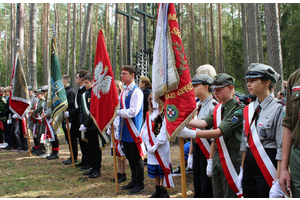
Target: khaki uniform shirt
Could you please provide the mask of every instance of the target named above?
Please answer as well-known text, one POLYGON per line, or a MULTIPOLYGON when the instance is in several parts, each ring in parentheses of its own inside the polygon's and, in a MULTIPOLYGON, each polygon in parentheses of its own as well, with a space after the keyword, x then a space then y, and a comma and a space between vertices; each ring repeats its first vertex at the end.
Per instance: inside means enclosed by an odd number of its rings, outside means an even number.
POLYGON ((300 90, 296 90, 296 87, 300 87, 300 69, 299 69, 293 73, 290 77, 288 81, 287 87, 286 106, 286 113, 282 122, 282 125, 292 130, 292 133, 291 138, 299 143, 300 143, 300 90), (294 92, 293 90, 294 87, 294 92))
MULTIPOLYGON (((225 110, 224 110, 222 123, 217 127, 222 131, 224 140, 227 147, 228 151, 233 150, 239 150, 240 148, 242 131, 243 127, 243 110, 245 106, 244 104, 237 101, 235 97, 234 97, 224 104, 221 106, 224 106, 225 110)), ((212 113, 201 119, 206 121, 208 125, 207 128, 209 129, 213 127, 213 113, 212 113)))

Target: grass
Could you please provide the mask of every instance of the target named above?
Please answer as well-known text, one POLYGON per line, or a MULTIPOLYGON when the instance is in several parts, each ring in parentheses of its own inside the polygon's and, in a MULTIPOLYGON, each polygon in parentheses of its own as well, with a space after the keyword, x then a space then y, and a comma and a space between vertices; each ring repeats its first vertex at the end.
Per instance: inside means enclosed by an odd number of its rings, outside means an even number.
MULTIPOLYGON (((55 160, 48 161, 47 159, 33 155, 31 158, 28 152, 13 152, 6 150, 0 149, 0 178, 1 182, 0 193, 0 198, 28 198, 26 197, 35 198, 148 198, 155 192, 155 180, 148 177, 147 172, 147 166, 144 167, 145 186, 146 190, 137 195, 127 195, 128 190, 121 190, 117 193, 115 189, 115 184, 109 180, 114 176, 113 158, 110 154, 110 147, 105 148, 103 151, 101 173, 101 178, 90 179, 82 175, 82 171, 77 168, 73 169, 72 165, 65 165, 61 162, 67 159, 70 154, 62 132, 58 136, 60 143, 60 158, 55 160)), ((170 197, 174 197, 178 198, 182 197, 181 190, 181 177, 174 177, 175 188, 169 191, 170 197)), ((173 169, 179 165, 179 146, 171 146, 171 156, 173 169)), ((192 174, 186 174, 187 190, 187 197, 193 197, 193 178, 192 174)), ((127 161, 126 171, 127 175, 127 181, 119 184, 119 188, 124 185, 130 182, 130 169, 127 161)), ((79 149, 79 158, 81 158, 81 153, 79 149)), ((32 139, 30 144, 33 145, 32 139)))

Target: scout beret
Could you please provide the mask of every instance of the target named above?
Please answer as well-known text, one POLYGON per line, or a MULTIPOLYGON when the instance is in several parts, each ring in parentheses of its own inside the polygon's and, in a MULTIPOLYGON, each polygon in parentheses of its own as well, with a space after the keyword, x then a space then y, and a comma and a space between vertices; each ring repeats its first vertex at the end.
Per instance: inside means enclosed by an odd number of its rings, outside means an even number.
POLYGON ((227 86, 236 84, 235 83, 235 79, 231 76, 225 73, 220 73, 216 75, 212 83, 212 89, 217 88, 221 88, 227 86))
POLYGON ((205 74, 197 74, 193 77, 192 82, 193 86, 195 84, 200 84, 211 85, 213 81, 213 79, 209 76, 205 74))
POLYGON ((42 90, 43 89, 39 88, 38 89, 34 91, 34 92, 38 94, 38 93, 42 93, 42 90))
POLYGON ((258 63, 251 63, 246 74, 245 79, 254 78, 261 78, 265 77, 269 79, 274 83, 275 83, 281 78, 279 74, 270 66, 264 64, 258 63))
POLYGON ((32 90, 32 86, 29 86, 27 87, 29 92, 30 91, 32 90))
POLYGON ((41 87, 41 91, 43 92, 47 92, 48 91, 48 87, 49 86, 45 85, 41 87))

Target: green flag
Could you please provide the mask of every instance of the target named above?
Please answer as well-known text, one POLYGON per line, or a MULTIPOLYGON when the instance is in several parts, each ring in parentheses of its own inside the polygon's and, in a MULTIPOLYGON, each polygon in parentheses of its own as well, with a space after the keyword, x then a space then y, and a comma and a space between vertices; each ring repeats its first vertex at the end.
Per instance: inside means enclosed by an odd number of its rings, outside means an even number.
POLYGON ((55 38, 53 38, 51 42, 51 76, 52 74, 51 83, 51 98, 52 118, 52 126, 55 131, 56 131, 61 124, 63 120, 63 112, 67 109, 68 105, 66 94, 66 92, 62 81, 60 68, 59 61, 57 53, 57 50, 55 38))

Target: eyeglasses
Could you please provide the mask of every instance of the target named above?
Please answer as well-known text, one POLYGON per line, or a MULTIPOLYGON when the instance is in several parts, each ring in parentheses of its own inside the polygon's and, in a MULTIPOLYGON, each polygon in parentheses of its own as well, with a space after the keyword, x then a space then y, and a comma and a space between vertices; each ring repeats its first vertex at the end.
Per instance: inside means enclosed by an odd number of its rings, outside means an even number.
POLYGON ((129 73, 121 73, 121 76, 131 75, 129 73))

